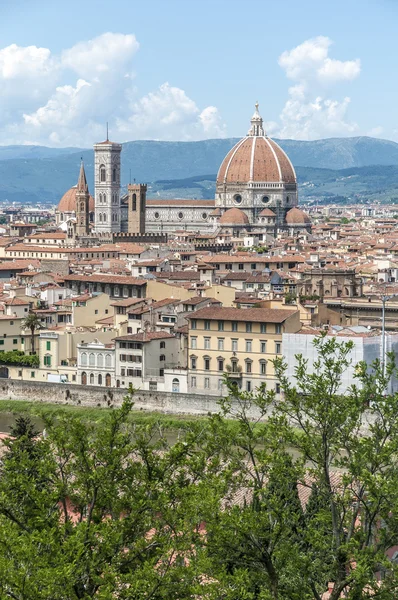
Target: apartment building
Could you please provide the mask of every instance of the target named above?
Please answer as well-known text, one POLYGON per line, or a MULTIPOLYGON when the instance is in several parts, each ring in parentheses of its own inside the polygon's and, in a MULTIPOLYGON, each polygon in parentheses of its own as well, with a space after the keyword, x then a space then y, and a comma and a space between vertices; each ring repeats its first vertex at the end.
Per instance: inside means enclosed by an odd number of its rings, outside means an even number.
POLYGON ((164 390, 166 368, 180 367, 180 339, 172 334, 162 331, 146 331, 138 333, 115 338, 116 358, 116 387, 128 387, 132 385, 135 389, 160 390, 164 390))
POLYGON ((224 388, 224 376, 225 372, 242 390, 253 391, 262 383, 266 383, 268 389, 275 389, 279 394, 279 388, 275 378, 272 360, 283 354, 282 341, 283 333, 299 331, 301 326, 298 309, 245 308, 209 307, 191 313, 186 317, 189 323, 188 344, 188 390, 193 393, 202 393, 216 395, 222 395, 224 388))

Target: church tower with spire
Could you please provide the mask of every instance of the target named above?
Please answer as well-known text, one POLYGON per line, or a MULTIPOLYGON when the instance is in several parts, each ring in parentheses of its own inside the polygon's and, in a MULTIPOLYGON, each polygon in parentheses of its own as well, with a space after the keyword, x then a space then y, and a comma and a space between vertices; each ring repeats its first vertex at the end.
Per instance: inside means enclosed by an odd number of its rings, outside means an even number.
POLYGON ((90 197, 85 172, 83 160, 81 162, 79 177, 76 192, 76 236, 86 236, 89 232, 89 201, 90 197))

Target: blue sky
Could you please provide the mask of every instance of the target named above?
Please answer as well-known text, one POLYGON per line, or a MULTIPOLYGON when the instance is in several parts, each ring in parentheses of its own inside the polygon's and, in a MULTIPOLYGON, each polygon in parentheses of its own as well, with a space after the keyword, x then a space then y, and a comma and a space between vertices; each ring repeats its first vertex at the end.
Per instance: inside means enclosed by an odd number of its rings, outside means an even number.
POLYGON ((134 139, 185 140, 245 135, 256 99, 270 135, 303 139, 341 136, 368 135, 398 140, 397 105, 397 54, 395 48, 398 3, 394 0, 336 0, 332 2, 305 0, 184 0, 116 0, 109 2, 86 0, 62 2, 58 0, 0 0, 0 115, 0 143, 37 143, 55 146, 88 146, 103 137, 104 123, 108 119, 113 137, 119 141, 134 139))

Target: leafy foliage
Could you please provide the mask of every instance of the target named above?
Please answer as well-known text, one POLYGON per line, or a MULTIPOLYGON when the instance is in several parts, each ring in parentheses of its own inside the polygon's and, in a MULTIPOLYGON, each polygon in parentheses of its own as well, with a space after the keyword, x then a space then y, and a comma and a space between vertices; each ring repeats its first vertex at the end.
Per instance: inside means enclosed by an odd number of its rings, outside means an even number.
POLYGON ((220 400, 220 412, 186 426, 176 442, 170 443, 160 422, 136 422, 132 416, 132 398, 127 398, 122 407, 93 423, 68 410, 43 414, 47 436, 38 436, 28 417, 18 418, 0 464, 0 598, 51 600, 102 599, 174 600, 200 598, 207 600, 322 600, 328 589, 330 600, 375 598, 389 600, 397 596, 397 568, 386 555, 398 542, 398 394, 385 393, 395 365, 388 363, 385 375, 379 363, 358 365, 355 385, 343 393, 340 381, 350 362, 352 345, 323 335, 315 343, 318 358, 312 370, 304 357, 298 355, 295 376, 288 378, 282 359, 273 362, 285 399, 277 403, 274 391, 262 386, 253 393, 243 392, 226 377, 229 395, 220 400))
POLYGON ((40 363, 39 356, 34 354, 30 355, 25 355, 23 351, 14 350, 13 351, 3 352, 0 353, 0 364, 5 365, 26 366, 30 367, 35 368, 39 367, 40 363))

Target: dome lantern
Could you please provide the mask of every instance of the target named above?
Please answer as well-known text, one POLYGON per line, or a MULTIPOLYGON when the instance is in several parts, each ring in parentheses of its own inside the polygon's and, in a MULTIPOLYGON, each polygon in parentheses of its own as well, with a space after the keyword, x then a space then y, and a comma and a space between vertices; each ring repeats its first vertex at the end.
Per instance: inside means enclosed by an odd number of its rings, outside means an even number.
POLYGON ((247 136, 264 136, 266 135, 263 127, 263 120, 258 110, 259 108, 259 104, 260 103, 256 102, 255 107, 255 111, 251 119, 251 127, 248 132, 247 136))

